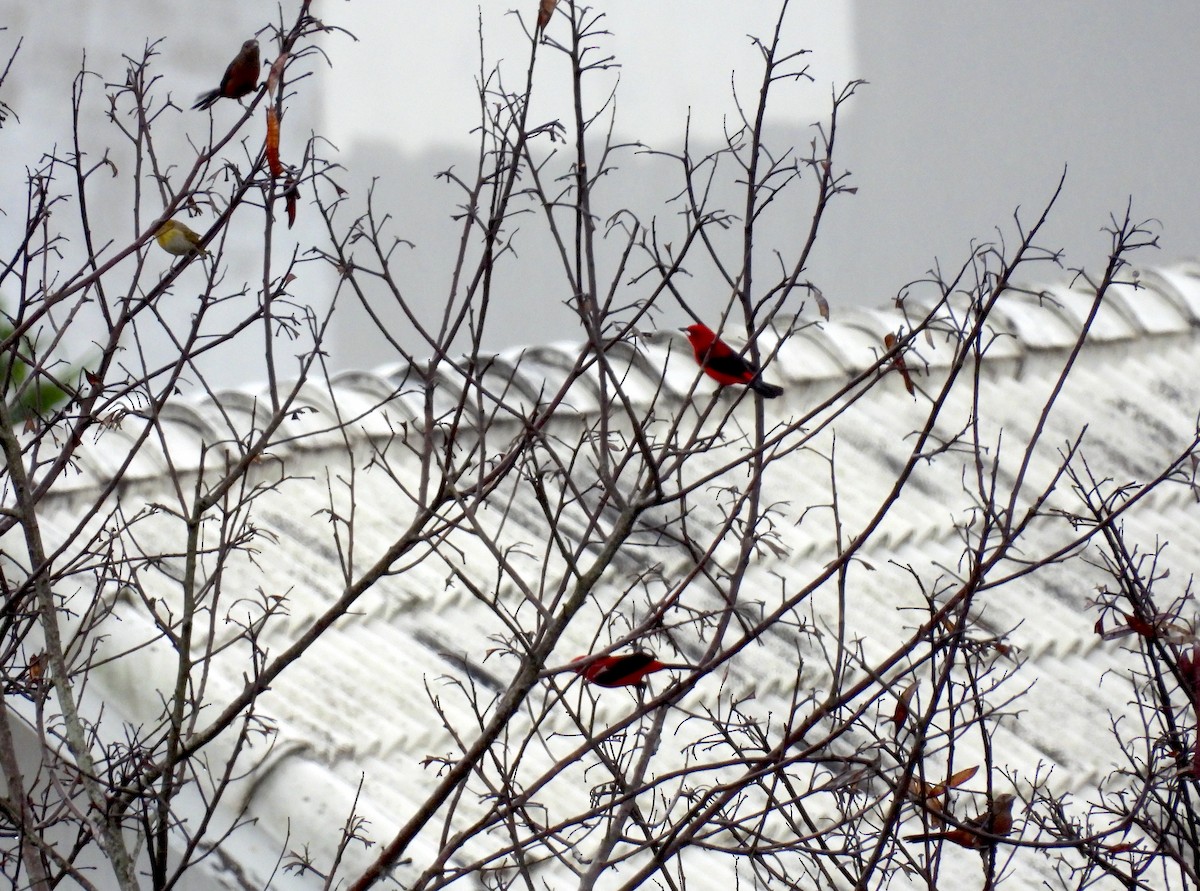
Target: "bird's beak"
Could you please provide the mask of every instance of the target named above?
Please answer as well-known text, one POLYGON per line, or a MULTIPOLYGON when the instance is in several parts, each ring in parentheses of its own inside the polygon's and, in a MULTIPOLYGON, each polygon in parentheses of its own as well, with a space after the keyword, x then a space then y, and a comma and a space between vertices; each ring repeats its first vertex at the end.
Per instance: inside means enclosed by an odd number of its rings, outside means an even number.
POLYGON ((677 330, 682 333, 687 334, 689 330, 685 327, 681 327, 677 329, 677 330))

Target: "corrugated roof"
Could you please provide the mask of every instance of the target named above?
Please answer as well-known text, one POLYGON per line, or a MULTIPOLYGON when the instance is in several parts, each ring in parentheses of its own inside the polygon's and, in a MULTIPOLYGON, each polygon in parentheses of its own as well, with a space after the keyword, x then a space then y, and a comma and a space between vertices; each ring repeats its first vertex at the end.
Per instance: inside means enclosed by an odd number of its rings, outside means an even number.
MULTIPOLYGON (((548 535, 533 488, 506 484, 490 501, 450 504, 504 546, 498 554, 456 517, 457 530, 406 556, 270 686, 256 708, 277 725, 273 750, 266 738, 255 742, 264 761, 257 780, 240 785, 248 811, 277 842, 328 858, 356 793, 375 839, 384 841, 423 801, 446 759, 461 750, 436 709, 470 725, 464 687, 488 703, 510 680, 517 662, 503 652, 511 627, 533 628, 548 582, 528 598, 513 577, 556 580, 574 569, 548 535), (502 559, 522 572, 498 571, 502 559)), ((442 362, 431 392, 419 385, 429 367, 340 374, 327 389, 309 384, 253 477, 276 484, 256 500, 244 534, 252 552, 232 554, 221 569, 216 641, 230 640, 244 623, 260 622, 259 649, 279 653, 342 594, 347 573, 356 576, 390 546, 413 513, 409 493, 423 484, 409 439, 421 437, 428 411, 436 432, 453 417, 463 375, 442 362), (339 521, 354 513, 353 545, 339 521), (336 430, 337 417, 354 419, 344 432, 336 430)), ((1144 273, 1139 287, 1119 286, 1103 308, 1026 474, 1036 483, 1054 476, 1062 449, 1086 426, 1084 446, 1097 478, 1143 482, 1193 436, 1200 393, 1194 370, 1200 352, 1200 267, 1186 266, 1144 273)), ((1051 763, 1055 788, 1079 791, 1107 774, 1119 757, 1106 721, 1133 699, 1120 643, 1098 639, 1089 603, 1102 574, 1078 561, 1017 579, 974 602, 981 629, 1008 636, 992 667, 1029 691, 999 723, 995 750, 1023 783, 1051 763)), ((844 529, 857 530, 872 516, 910 451, 925 408, 891 375, 858 401, 837 400, 810 422, 843 412, 809 444, 766 467, 762 489, 771 531, 754 555, 738 598, 747 614, 769 613, 802 590, 835 556, 829 457, 836 430, 837 506, 844 529)), ((892 652, 966 571, 960 531, 974 507, 963 483, 968 464, 920 463, 904 496, 846 574, 847 639, 871 662, 892 652), (943 589, 920 590, 918 577, 943 589)), ((703 782, 714 784, 738 774, 728 745, 701 740, 702 725, 683 716, 720 708, 776 725, 791 713, 796 674, 816 692, 830 681, 821 652, 837 619, 837 586, 827 582, 747 651, 695 685, 666 722, 657 772, 712 758, 703 782)), ((990 448, 1017 455, 1037 425, 1038 412, 1092 305, 1086 292, 1057 288, 1004 296, 994 320, 997 348, 980 375, 981 428, 990 448)), ((634 543, 567 629, 551 666, 618 640, 694 567, 694 557, 662 535, 684 522, 709 531, 724 521, 725 478, 717 476, 686 499, 648 512, 634 532, 634 543)), ((160 419, 164 439, 147 438, 113 500, 128 515, 149 512, 135 527, 143 554, 181 553, 183 522, 152 504, 170 501, 167 467, 194 472, 207 445, 210 465, 265 418, 264 394, 249 389, 167 406, 160 419)), ((785 396, 765 404, 768 429, 805 414, 881 355, 881 332, 903 328, 904 316, 890 310, 863 312, 804 329, 784 342, 765 377, 786 386, 785 396)), ((483 396, 464 419, 492 452, 524 432, 527 419, 562 387, 582 354, 575 344, 507 351, 485 362, 483 396)), ((147 678, 173 678, 173 651, 159 640, 146 602, 112 590, 114 613, 99 653, 137 652, 96 669, 94 691, 134 722, 157 720, 161 694, 147 678)), ((691 392, 690 424, 719 396, 696 372, 683 340, 661 337, 615 348, 607 357, 636 408, 677 407, 691 392)), ((549 823, 588 809, 602 773, 590 757, 543 778, 542 769, 580 744, 579 729, 557 716, 543 743, 521 753, 520 782, 539 783, 534 802, 549 823)), ((1146 548, 1173 529, 1162 563, 1185 580, 1200 569, 1200 553, 1177 545, 1200 535, 1200 515, 1189 487, 1163 488, 1126 519, 1125 532, 1146 548)), ((48 504, 43 527, 51 543, 68 537, 76 504, 115 473, 140 429, 132 416, 84 446, 78 474, 65 478, 48 504)), ((546 434, 583 459, 568 475, 578 483, 599 472, 604 447, 587 429, 613 391, 594 365, 572 385, 546 434)), ((628 715, 634 693, 581 686, 568 672, 543 681, 513 726, 514 736, 561 693, 606 724, 628 715)), ((702 480, 738 458, 753 427, 753 404, 743 400, 723 441, 689 456, 678 468, 679 479, 702 480)), ((744 863, 693 850, 687 888, 725 890, 751 878, 744 863)), ((239 643, 216 657, 206 683, 215 703, 241 690, 253 653, 239 643)), ((179 560, 147 561, 139 578, 161 613, 177 609, 179 560)), ((697 626, 681 623, 657 637, 660 654, 680 662, 697 657, 706 643, 697 626)), ((1053 865, 1022 849, 1009 860, 1015 887, 1038 888, 1053 865)), ((953 394, 934 434, 947 439, 971 421, 972 401, 953 394)), ((931 372, 916 382, 936 394, 949 351, 935 339, 917 345, 931 372)), ((679 592, 679 610, 714 612, 723 601, 700 579, 679 592)), ((978 882, 978 855, 956 850, 944 861, 942 881, 978 882)), ((1071 541, 1071 525, 1048 512, 1035 521, 1036 542, 1047 548, 1071 541)), ((461 829, 486 812, 488 796, 478 789, 455 802, 451 826, 461 829)), ((568 507, 560 526, 569 547, 582 547, 590 533, 585 510, 568 507)), ((397 875, 403 882, 430 864, 437 840, 424 834, 397 875)), ((504 850, 505 839, 493 833, 471 841, 450 865, 504 850)), ((715 547, 716 578, 739 557, 733 537, 715 547)), ((563 886, 571 870, 555 862, 538 875, 552 887, 563 886)), ((548 454, 525 475, 562 473, 548 454)), ((362 866, 375 854, 352 845, 348 862, 362 866)), ((616 887, 633 872, 615 869, 601 886, 616 887)), ((629 438, 630 427, 618 423, 610 436, 629 438)), ((1002 467, 997 482, 1010 487, 1013 473, 1002 467)), ((663 424, 652 422, 646 435, 664 437, 663 424)), ((798 783, 828 781, 820 772, 798 783)))

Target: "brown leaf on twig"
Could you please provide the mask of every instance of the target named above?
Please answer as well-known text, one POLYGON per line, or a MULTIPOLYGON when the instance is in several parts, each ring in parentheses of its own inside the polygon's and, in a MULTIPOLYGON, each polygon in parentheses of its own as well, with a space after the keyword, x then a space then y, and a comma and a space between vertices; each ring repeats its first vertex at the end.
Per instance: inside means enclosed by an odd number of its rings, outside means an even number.
MULTIPOLYGON (((915 396, 915 387, 902 353, 897 352, 893 360, 893 367, 898 371, 902 378, 906 389, 909 394, 915 396)), ((883 341, 886 349, 890 351, 896 347, 898 341, 895 335, 889 332, 884 337, 883 341)))
POLYGON ((298 187, 295 179, 289 178, 285 184, 285 188, 283 194, 288 222, 288 229, 292 228, 296 218, 298 194, 298 187))
POLYGON ((973 766, 955 772, 944 783, 928 784, 914 777, 910 780, 908 790, 910 796, 919 801, 927 816, 931 826, 939 828, 944 824, 941 816, 945 810, 945 793, 964 784, 974 776, 978 770, 978 766, 973 766))
POLYGON ((269 71, 267 82, 267 94, 270 96, 275 94, 281 80, 288 56, 287 52, 283 52, 274 60, 269 71))
POLYGON ((1178 659, 1178 665, 1183 688, 1196 709, 1200 709, 1200 644, 1181 654, 1178 659))
POLYGON ((829 321, 830 317, 830 308, 828 302, 824 296, 822 291, 814 285, 810 285, 810 290, 817 305, 819 313, 825 321, 829 321))
POLYGON ((540 0, 535 33, 543 32, 550 21, 558 0, 540 0))
POLYGON ((1140 636, 1148 638, 1154 638, 1158 636, 1158 632, 1154 625, 1147 621, 1133 614, 1122 611, 1122 614, 1126 620, 1129 629, 1140 636))
POLYGON ((956 772, 939 788, 943 790, 957 788, 974 777, 978 770, 978 764, 956 772))
POLYGON ((917 683, 913 682, 901 692, 898 697, 896 706, 893 713, 892 719, 897 729, 905 723, 910 713, 910 702, 917 688, 917 683))
POLYGON ((928 784, 916 778, 910 780, 909 792, 914 797, 927 800, 941 797, 947 790, 958 788, 974 777, 978 770, 978 764, 960 770, 951 775, 944 783, 928 784))

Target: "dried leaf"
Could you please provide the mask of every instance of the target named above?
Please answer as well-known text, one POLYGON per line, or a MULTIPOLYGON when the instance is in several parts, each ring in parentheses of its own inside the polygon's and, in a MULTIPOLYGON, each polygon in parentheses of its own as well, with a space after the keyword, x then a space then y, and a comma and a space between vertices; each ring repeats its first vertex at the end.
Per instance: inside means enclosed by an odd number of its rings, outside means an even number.
POLYGON ((1159 625, 1158 629, 1158 633, 1160 637, 1169 643, 1177 645, 1183 645, 1193 640, 1195 636, 1193 631, 1190 627, 1174 622, 1166 622, 1159 625))
POLYGON ((945 824, 941 816, 944 813, 945 807, 944 803, 940 797, 933 797, 926 802, 926 808, 930 825, 936 828, 940 827, 945 824))
POLYGON ((945 783, 943 788, 953 789, 962 785, 974 777, 978 770, 978 765, 955 772, 945 783))
POLYGON ((1126 625, 1118 625, 1104 632, 1100 635, 1103 641, 1111 641, 1120 639, 1128 636, 1134 633, 1133 629, 1126 625))
POLYGON ((272 63, 267 80, 267 93, 269 96, 275 94, 281 80, 288 57, 287 53, 283 52, 272 63))
POLYGON ((1126 620, 1129 629, 1140 636, 1148 638, 1154 638, 1158 636, 1157 629, 1150 623, 1133 614, 1124 611, 1122 614, 1126 620))
POLYGON ((99 388, 102 384, 102 378, 96 373, 86 369, 84 369, 84 375, 85 379, 92 387, 99 388))
POLYGON ((277 177, 283 174, 283 166, 280 159, 280 122, 274 106, 266 106, 266 155, 269 168, 273 177, 277 177))
POLYGON ((942 822, 939 815, 944 812, 944 804, 941 798, 945 786, 939 785, 930 786, 913 777, 909 784, 908 791, 910 796, 919 802, 924 810, 928 813, 931 825, 940 826, 942 822))
MULTIPOLYGON (((908 393, 915 397, 916 392, 915 387, 902 353, 898 351, 893 360, 893 367, 898 371, 902 378, 905 387, 908 393)), ((898 342, 897 337, 890 332, 885 335, 883 340, 885 347, 888 351, 895 349, 898 342)))
POLYGON ((1184 690, 1192 701, 1194 706, 1200 708, 1200 644, 1193 647, 1190 651, 1186 651, 1179 656, 1178 665, 1184 690))
POLYGON ((283 194, 288 221, 288 228, 291 229, 295 221, 297 209, 298 193, 299 195, 297 184, 295 178, 289 178, 286 182, 283 194))
POLYGON ((437 775, 441 776, 445 769, 451 765, 449 759, 443 756, 428 755, 419 762, 421 766, 427 768, 433 766, 438 767, 437 775))
POLYGON ((914 779, 910 784, 910 794, 925 799, 932 799, 940 797, 949 789, 957 788, 973 778, 978 771, 978 764, 958 771, 951 775, 944 783, 932 784, 926 784, 914 779))
POLYGON ((828 302, 820 289, 815 286, 810 286, 811 292, 820 314, 825 321, 829 321, 830 317, 830 308, 828 302))
POLYGON ((909 795, 915 798, 925 798, 932 794, 929 790, 933 789, 916 777, 912 777, 909 781, 907 789, 909 795))
POLYGON ((550 21, 558 0, 540 0, 535 33, 539 33, 544 31, 550 21))
POLYGON ((903 725, 907 720, 910 714, 910 703, 917 687, 917 683, 913 682, 900 693, 893 714, 892 719, 897 728, 903 725))

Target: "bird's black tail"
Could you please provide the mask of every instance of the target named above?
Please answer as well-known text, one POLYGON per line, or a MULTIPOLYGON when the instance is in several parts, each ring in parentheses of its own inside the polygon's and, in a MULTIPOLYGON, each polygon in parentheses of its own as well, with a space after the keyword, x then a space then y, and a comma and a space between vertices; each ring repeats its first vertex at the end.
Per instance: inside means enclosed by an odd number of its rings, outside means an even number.
POLYGON ((775 398, 781 395, 784 391, 782 387, 765 382, 760 377, 756 377, 749 383, 749 387, 757 393, 765 398, 775 398))
POLYGON ((192 106, 193 110, 202 110, 210 108, 221 96, 220 89, 215 89, 199 95, 195 104, 192 106))

